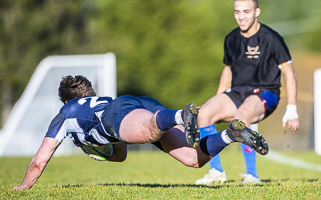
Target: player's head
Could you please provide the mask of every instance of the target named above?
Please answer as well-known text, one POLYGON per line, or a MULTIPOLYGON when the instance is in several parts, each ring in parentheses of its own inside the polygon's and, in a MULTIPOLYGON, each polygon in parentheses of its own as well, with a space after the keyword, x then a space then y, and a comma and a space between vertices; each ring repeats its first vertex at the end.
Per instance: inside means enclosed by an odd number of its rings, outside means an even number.
POLYGON ((82 97, 91 96, 95 96, 96 94, 92 87, 91 83, 86 77, 82 76, 77 76, 73 77, 70 75, 62 78, 59 89, 58 88, 59 93, 59 97, 60 99, 64 104, 71 100, 75 98, 82 97))
POLYGON ((234 3, 234 14, 236 21, 242 32, 243 33, 247 33, 253 31, 254 28, 253 28, 256 23, 258 23, 257 20, 257 18, 260 14, 260 9, 258 6, 258 1, 256 0, 235 0, 234 3))

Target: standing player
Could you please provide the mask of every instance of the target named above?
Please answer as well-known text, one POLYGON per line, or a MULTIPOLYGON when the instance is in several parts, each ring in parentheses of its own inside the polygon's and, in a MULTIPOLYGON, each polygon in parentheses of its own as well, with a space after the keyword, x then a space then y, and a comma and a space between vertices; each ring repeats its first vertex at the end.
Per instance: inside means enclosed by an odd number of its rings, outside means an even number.
POLYGON ((203 138, 200 142, 200 147, 195 148, 199 141, 199 136, 197 124, 198 107, 195 103, 191 103, 186 106, 184 110, 170 110, 166 108, 156 100, 149 97, 136 97, 128 95, 118 97, 114 100, 108 97, 97 97, 89 80, 82 76, 67 76, 62 79, 59 89, 59 95, 60 99, 64 104, 59 113, 52 121, 41 146, 29 165, 24 178, 20 186, 16 186, 12 189, 27 189, 32 187, 36 182, 42 173, 55 151, 66 136, 71 137, 76 145, 82 148, 86 154, 93 153, 99 157, 109 161, 120 162, 125 160, 127 156, 127 144, 135 144, 152 143, 159 148, 187 166, 197 168, 202 166, 207 163, 210 158, 214 156, 222 150, 231 142, 242 142, 250 146, 263 155, 268 154, 268 146, 263 138, 257 133, 251 131, 243 126, 243 122, 236 120, 230 123, 229 129, 203 138), (109 150, 111 144, 113 151, 109 150), (103 154, 107 152, 112 154, 103 154))
MULTIPOLYGON (((234 14, 238 27, 228 34, 225 39, 224 48, 224 60, 225 66, 222 72, 217 94, 211 98, 201 107, 198 119, 198 124, 202 135, 208 135, 216 132, 214 123, 223 121, 227 122, 235 119, 239 119, 243 121, 247 127, 264 119, 274 112, 279 102, 280 96, 280 71, 284 74, 285 78, 287 97, 287 105, 285 114, 282 120, 283 128, 288 121, 288 126, 291 131, 296 131, 299 127, 299 123, 296 104, 297 86, 296 77, 289 51, 282 37, 276 32, 267 26, 257 21, 260 11, 257 0, 234 0, 234 14)), ((256 169, 256 156, 254 151, 248 146, 241 144, 246 166, 246 172, 243 183, 256 183, 260 182, 256 169)), ((217 181, 223 182, 227 180, 226 175, 221 166, 220 159, 218 155, 210 161, 211 169, 203 178, 196 181, 197 184, 206 184, 217 181)))

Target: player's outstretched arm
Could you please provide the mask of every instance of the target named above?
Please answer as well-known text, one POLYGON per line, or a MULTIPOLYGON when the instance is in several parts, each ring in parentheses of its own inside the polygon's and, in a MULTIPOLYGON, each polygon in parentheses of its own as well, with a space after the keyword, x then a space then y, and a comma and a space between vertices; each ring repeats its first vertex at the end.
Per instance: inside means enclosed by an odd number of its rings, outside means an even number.
POLYGON ((23 180, 20 186, 16 186, 12 189, 28 189, 32 187, 36 182, 41 175, 47 164, 51 158, 53 154, 59 145, 60 143, 59 141, 53 138, 47 137, 45 137, 42 144, 37 153, 33 158, 30 163, 28 167, 23 180))
POLYGON ((218 88, 217 93, 218 94, 222 93, 229 88, 231 88, 232 78, 232 72, 230 66, 225 66, 222 72, 218 88))
POLYGON ((282 126, 285 127, 287 122, 290 130, 294 132, 294 131, 298 130, 299 126, 299 120, 297 112, 296 100, 297 96, 297 81, 296 76, 292 62, 286 62, 288 63, 284 63, 280 66, 282 66, 281 70, 285 77, 286 88, 287 96, 287 108, 282 120, 282 126))

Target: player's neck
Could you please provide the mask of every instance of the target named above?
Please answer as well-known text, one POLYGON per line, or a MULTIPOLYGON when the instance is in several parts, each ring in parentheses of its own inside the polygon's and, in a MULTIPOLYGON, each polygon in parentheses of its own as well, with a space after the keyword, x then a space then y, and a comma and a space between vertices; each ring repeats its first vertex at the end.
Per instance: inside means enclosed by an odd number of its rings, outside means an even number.
POLYGON ((241 32, 241 33, 244 37, 248 38, 254 35, 259 31, 260 27, 260 23, 256 21, 255 22, 249 30, 245 32, 241 32))

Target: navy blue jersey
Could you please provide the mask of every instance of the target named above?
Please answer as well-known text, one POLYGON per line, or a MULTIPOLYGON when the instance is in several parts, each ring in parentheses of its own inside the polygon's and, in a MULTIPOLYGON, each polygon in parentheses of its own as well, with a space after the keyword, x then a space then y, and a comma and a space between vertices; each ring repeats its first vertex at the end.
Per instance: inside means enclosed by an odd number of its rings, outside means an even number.
POLYGON ((263 86, 275 88, 279 88, 281 86, 280 81, 280 70, 278 66, 283 63, 292 60, 288 49, 282 37, 276 32, 264 24, 260 24, 260 28, 256 34, 248 38, 241 35, 239 26, 226 36, 224 46, 224 59, 223 61, 226 65, 231 67, 232 75, 232 87, 237 86, 263 86))
POLYGON ((113 99, 109 97, 103 97, 91 96, 87 97, 77 98, 70 101, 62 107, 59 113, 52 121, 46 134, 46 137, 54 138, 61 142, 67 136, 72 137, 72 138, 76 144, 89 145, 87 146, 106 144, 120 141, 110 136, 104 129, 99 119, 105 109, 113 99))

